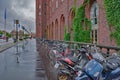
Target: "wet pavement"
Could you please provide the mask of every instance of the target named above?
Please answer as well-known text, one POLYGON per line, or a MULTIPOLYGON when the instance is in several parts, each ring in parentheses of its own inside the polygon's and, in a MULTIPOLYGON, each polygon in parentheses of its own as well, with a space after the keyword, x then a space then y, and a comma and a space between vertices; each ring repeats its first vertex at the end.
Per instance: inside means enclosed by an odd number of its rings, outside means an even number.
POLYGON ((23 42, 22 42, 19 44, 5 51, 0 53, 0 80, 48 80, 45 71, 46 73, 43 63, 39 54, 36 50, 36 40, 27 40, 23 42))
POLYGON ((6 40, 0 39, 0 46, 10 43, 14 42, 13 41, 11 37, 6 43, 6 40))

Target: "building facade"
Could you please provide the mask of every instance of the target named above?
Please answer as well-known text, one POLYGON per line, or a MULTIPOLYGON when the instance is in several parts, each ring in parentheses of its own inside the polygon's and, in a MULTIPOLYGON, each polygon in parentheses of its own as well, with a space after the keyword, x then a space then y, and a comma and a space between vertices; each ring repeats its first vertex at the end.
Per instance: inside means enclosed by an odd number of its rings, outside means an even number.
POLYGON ((12 36, 12 38, 16 38, 17 34, 18 35, 18 39, 21 39, 21 41, 24 37, 24 32, 25 31, 21 30, 17 32, 16 30, 12 30, 10 33, 12 36))
MULTIPOLYGON (((72 25, 73 19, 75 15, 75 14, 72 9, 75 0, 36 0, 36 37, 40 37, 49 39, 58 40, 63 40, 64 38, 64 30, 65 26, 67 28, 67 32, 70 33, 71 39, 72 41, 73 39, 73 32, 72 25)), ((90 4, 85 7, 85 14, 88 19, 91 20, 92 24, 92 29, 91 34, 92 42, 95 43, 103 45, 114 46, 116 45, 114 40, 111 40, 110 37, 111 30, 109 28, 106 17, 104 5, 104 0, 90 0, 90 4)), ((83 5, 84 0, 76 0, 76 7, 79 7, 82 3, 83 5)))

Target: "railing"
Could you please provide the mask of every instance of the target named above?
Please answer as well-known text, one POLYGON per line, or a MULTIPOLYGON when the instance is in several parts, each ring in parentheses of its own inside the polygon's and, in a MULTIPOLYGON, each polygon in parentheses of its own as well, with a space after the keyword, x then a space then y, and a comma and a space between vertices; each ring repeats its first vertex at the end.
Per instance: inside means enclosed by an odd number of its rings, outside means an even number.
POLYGON ((69 41, 55 40, 49 40, 55 42, 59 43, 57 42, 61 43, 65 43, 69 44, 69 47, 72 48, 76 49, 80 47, 81 46, 86 46, 87 45, 92 46, 96 45, 96 47, 98 47, 102 53, 106 53, 106 55, 108 55, 114 52, 119 52, 120 48, 120 47, 114 46, 110 46, 100 45, 88 43, 79 42, 69 41))

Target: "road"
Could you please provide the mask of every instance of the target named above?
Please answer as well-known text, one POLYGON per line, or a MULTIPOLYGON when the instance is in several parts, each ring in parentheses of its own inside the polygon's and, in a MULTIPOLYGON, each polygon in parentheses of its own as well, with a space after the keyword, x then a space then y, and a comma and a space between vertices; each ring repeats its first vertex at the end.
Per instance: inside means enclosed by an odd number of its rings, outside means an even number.
POLYGON ((43 62, 42 62, 38 53, 36 50, 36 41, 34 40, 27 40, 23 42, 5 51, 1 53, 0 54, 0 80, 48 80, 45 72, 43 62))

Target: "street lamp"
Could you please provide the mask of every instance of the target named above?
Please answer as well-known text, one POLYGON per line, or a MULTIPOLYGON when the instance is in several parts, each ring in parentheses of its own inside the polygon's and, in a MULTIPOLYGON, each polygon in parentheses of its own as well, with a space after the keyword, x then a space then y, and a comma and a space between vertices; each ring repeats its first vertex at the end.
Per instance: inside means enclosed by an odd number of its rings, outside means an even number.
POLYGON ((18 42, 18 28, 19 20, 16 20, 16 42, 18 42))
POLYGON ((31 33, 23 26, 22 25, 22 29, 29 34, 31 33))

